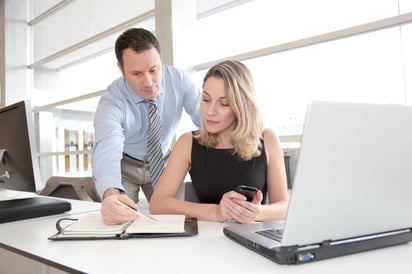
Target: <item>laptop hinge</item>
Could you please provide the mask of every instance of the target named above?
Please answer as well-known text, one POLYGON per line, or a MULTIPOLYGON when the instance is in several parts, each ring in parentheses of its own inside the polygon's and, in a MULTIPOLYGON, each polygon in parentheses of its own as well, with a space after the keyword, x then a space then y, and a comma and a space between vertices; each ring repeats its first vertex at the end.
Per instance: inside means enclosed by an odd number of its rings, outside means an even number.
POLYGON ((325 243, 327 245, 332 245, 330 246, 343 244, 350 243, 367 240, 375 239, 385 237, 402 234, 406 233, 410 233, 412 230, 411 228, 408 228, 404 229, 393 231, 386 232, 375 234, 345 239, 333 241, 326 241, 321 244, 325 243))

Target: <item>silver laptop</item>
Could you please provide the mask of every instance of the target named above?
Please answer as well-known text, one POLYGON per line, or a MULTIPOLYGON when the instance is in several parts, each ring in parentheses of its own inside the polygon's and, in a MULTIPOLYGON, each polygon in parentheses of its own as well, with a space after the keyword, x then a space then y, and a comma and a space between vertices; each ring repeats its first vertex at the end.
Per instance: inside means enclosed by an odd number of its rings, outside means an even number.
POLYGON ((224 227, 224 234, 235 241, 281 264, 299 264, 410 242, 412 238, 412 106, 329 102, 312 102, 308 107, 296 171, 290 198, 287 219, 283 222, 260 222, 248 225, 234 224, 224 227), (280 240, 276 240, 277 232, 282 233, 280 240))

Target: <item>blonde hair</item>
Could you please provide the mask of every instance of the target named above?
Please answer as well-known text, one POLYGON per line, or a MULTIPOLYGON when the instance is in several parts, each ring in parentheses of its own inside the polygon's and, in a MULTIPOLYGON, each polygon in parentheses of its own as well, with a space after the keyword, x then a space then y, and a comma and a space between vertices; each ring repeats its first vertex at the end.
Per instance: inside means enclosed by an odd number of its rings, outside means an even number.
MULTIPOLYGON (((232 139, 234 146, 234 153, 236 153, 244 160, 249 160, 260 155, 261 142, 260 140, 263 130, 263 120, 258 105, 252 76, 248 68, 241 62, 233 60, 227 60, 214 65, 206 74, 203 81, 203 86, 208 78, 215 77, 224 81, 225 85, 225 94, 227 98, 230 109, 234 112, 235 118, 235 126, 232 135, 232 139)), ((215 147, 217 143, 217 135, 207 132, 206 128, 202 125, 199 133, 194 137, 198 139, 200 144, 209 147, 215 147)))

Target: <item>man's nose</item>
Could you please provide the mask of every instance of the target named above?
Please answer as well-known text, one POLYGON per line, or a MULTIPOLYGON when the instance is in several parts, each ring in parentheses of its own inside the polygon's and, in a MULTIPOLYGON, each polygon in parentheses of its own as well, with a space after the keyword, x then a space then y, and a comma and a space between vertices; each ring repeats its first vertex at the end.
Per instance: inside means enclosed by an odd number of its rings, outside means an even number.
POLYGON ((142 76, 142 84, 147 87, 151 87, 153 83, 152 76, 151 77, 150 73, 144 73, 142 76))

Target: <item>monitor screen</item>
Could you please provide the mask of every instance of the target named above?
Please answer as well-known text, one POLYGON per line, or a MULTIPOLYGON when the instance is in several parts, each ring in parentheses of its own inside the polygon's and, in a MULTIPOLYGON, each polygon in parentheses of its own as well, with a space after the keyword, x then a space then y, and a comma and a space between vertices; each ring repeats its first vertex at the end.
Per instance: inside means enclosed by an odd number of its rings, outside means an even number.
POLYGON ((29 101, 23 101, 10 105, 0 109, 0 188, 6 189, 35 192, 37 189, 37 184, 40 182, 38 160, 36 151, 35 134, 33 124, 33 119, 31 105, 29 101))

